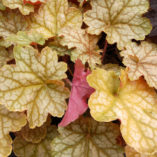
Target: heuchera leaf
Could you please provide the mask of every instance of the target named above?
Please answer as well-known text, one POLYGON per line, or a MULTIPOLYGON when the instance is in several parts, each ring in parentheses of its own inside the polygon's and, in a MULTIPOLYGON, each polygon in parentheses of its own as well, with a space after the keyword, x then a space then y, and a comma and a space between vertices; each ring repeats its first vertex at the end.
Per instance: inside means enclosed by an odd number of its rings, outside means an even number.
POLYGON ((3 47, 0 47, 0 67, 1 67, 7 63, 9 61, 13 59, 13 55, 12 52, 8 51, 3 47))
POLYGON ((145 38, 145 35, 149 34, 152 28, 151 24, 148 18, 142 17, 143 14, 146 13, 149 7, 149 1, 147 0, 120 0, 122 1, 116 0, 91 0, 92 10, 87 11, 84 15, 84 22, 89 26, 88 31, 89 33, 94 34, 100 34, 103 30, 107 35, 107 40, 110 44, 117 43, 117 45, 119 49, 123 49, 127 43, 131 41, 131 39, 142 40, 145 38))
POLYGON ((8 10, 6 11, 0 12, 0 36, 3 37, 4 41, 3 41, 4 43, 3 44, 4 46, 7 45, 6 47, 10 46, 11 44, 10 42, 6 41, 6 38, 17 33, 18 31, 22 31, 26 30, 27 26, 28 28, 28 24, 26 18, 25 16, 24 18, 23 14, 22 16, 18 10, 8 10))
POLYGON ((157 45, 152 43, 146 42, 145 41, 138 45, 137 44, 132 42, 132 43, 126 46, 126 50, 125 50, 121 52, 121 56, 123 56, 124 57, 123 62, 127 67, 129 67, 128 75, 131 80, 137 80, 140 76, 144 76, 149 86, 154 87, 157 89, 157 51, 157 45))
POLYGON ((58 60, 56 52, 47 47, 42 50, 41 55, 39 55, 38 51, 30 46, 24 47, 18 46, 14 48, 14 54, 16 65, 7 65, 3 67, 0 72, 0 102, 6 106, 9 110, 14 111, 22 111, 27 110, 27 116, 29 123, 30 128, 33 128, 37 126, 41 126, 46 120, 48 113, 49 113, 53 116, 62 117, 66 108, 66 104, 65 99, 69 97, 69 90, 64 87, 64 83, 60 80, 66 77, 65 71, 68 69, 66 63, 62 62, 58 63, 58 60))
POLYGON ((2 1, 3 0, 0 0, 0 10, 4 11, 6 8, 3 4, 2 1))
POLYGON ((156 157, 157 155, 157 154, 153 155, 147 155, 141 154, 135 151, 132 147, 128 146, 126 146, 125 149, 126 157, 156 157))
POLYGON ((45 39, 56 36, 60 35, 61 30, 66 27, 70 25, 71 26, 74 28, 80 28, 82 24, 82 15, 80 10, 76 8, 72 7, 69 8, 68 5, 68 1, 66 0, 47 0, 46 3, 41 5, 39 10, 38 13, 35 14, 31 16, 31 19, 30 24, 31 30, 34 30, 42 34, 45 39))
POLYGON ((34 6, 30 4, 24 4, 23 0, 2 0, 4 6, 11 8, 9 9, 14 9, 19 8, 20 12, 24 15, 28 15, 30 12, 34 12, 34 6))
MULTIPOLYGON (((58 135, 57 130, 58 129, 54 126, 49 126, 47 130, 47 134, 45 138, 38 143, 33 143, 25 141, 21 136, 17 136, 14 141, 13 144, 13 150, 15 154, 16 155, 20 157, 52 157, 51 154, 51 145, 50 145, 54 137, 56 137, 58 135)), ((37 130, 36 131, 37 133, 37 130)))
POLYGON ((123 148, 117 144, 116 138, 120 135, 119 127, 115 124, 111 123, 99 123, 95 121, 91 118, 80 118, 80 119, 76 121, 64 128, 60 127, 58 130, 60 134, 60 135, 53 140, 51 145, 52 149, 52 156, 55 157, 107 157, 115 157, 115 156, 119 157, 123 157, 123 148))
POLYGON ((23 0, 24 4, 27 4, 38 5, 45 2, 47 0, 23 0))
POLYGON ((52 50, 56 50, 57 54, 60 56, 68 55, 71 56, 71 52, 75 50, 72 49, 68 49, 66 46, 62 46, 60 43, 60 38, 59 41, 54 40, 54 41, 48 43, 48 45, 52 50))
POLYGON ((98 48, 97 44, 99 37, 94 35, 89 35, 85 30, 78 28, 79 29, 74 29, 71 27, 65 27, 67 28, 63 29, 61 33, 64 37, 61 41, 61 44, 65 46, 68 46, 68 48, 76 48, 76 51, 72 51, 71 58, 71 60, 75 62, 78 59, 80 59, 84 65, 87 61, 91 67, 95 67, 97 63, 98 64, 101 64, 101 58, 100 51, 102 51, 98 48))
POLYGON ((18 45, 25 46, 29 45, 33 43, 33 44, 37 44, 44 45, 45 43, 45 41, 41 34, 40 34, 37 32, 33 32, 19 31, 16 35, 14 34, 9 36, 6 40, 18 45))
POLYGON ((68 108, 64 116, 64 117, 59 125, 60 126, 65 126, 79 118, 79 116, 83 114, 87 109, 88 107, 87 100, 91 94, 94 90, 94 89, 89 86, 86 80, 87 75, 91 73, 90 72, 89 70, 85 72, 85 70, 84 66, 80 60, 77 60, 75 64, 75 70, 72 84, 72 88, 69 100, 68 107, 68 108))
POLYGON ((12 149, 12 140, 10 136, 9 137, 9 132, 14 132, 20 130, 22 126, 23 127, 26 123, 26 116, 22 113, 11 112, 7 110, 4 106, 0 105, 0 156, 2 157, 6 157, 11 153, 12 149))
POLYGON ((121 129, 122 135, 127 144, 134 148, 139 152, 146 154, 152 154, 157 152, 157 95, 153 88, 149 87, 143 78, 136 81, 131 81, 128 79, 127 72, 122 70, 121 74, 120 81, 117 75, 112 71, 106 71, 102 69, 97 69, 92 72, 92 74, 88 75, 87 80, 90 86, 97 90, 91 95, 88 103, 92 117, 98 121, 107 122, 115 120, 120 118, 121 124, 121 129))

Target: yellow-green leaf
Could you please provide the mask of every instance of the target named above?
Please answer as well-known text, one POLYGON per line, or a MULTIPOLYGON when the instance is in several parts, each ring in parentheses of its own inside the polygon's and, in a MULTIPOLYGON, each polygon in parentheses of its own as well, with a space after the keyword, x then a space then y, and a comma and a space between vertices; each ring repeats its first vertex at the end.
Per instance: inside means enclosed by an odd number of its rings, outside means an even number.
POLYGON ((37 44, 44 45, 45 41, 41 34, 40 34, 37 32, 33 32, 19 31, 16 35, 14 34, 10 35, 6 40, 18 45, 25 46, 29 45, 33 43, 37 44))
POLYGON ((149 1, 147 0, 95 0, 91 0, 92 10, 87 11, 84 15, 84 22, 89 26, 88 31, 91 34, 100 34, 103 30, 107 35, 107 41, 111 44, 117 43, 118 48, 121 49, 129 42, 133 39, 139 40, 143 40, 145 37, 145 35, 149 34, 152 28, 149 19, 141 16, 145 13, 146 13, 149 7, 149 1))
POLYGON ((0 12, 0 36, 3 37, 3 40, 0 41, 1 46, 5 46, 7 47, 11 45, 11 43, 7 41, 6 42, 6 38, 17 33, 19 31, 21 31, 26 30, 26 29, 28 26, 26 18, 22 15, 20 13, 18 10, 5 10, 7 11, 0 12))
POLYGON ((63 28, 64 28, 70 25, 71 26, 74 28, 80 28, 82 24, 82 15, 80 10, 76 8, 72 7, 69 8, 68 5, 68 1, 66 0, 46 0, 48 1, 44 4, 42 4, 38 12, 38 13, 31 15, 31 19, 30 24, 31 30, 36 31, 42 34, 45 39, 59 35, 63 28))
POLYGON ((94 35, 89 35, 85 30, 78 28, 79 29, 74 29, 71 27, 66 27, 62 32, 61 34, 64 36, 62 40, 61 39, 61 44, 65 46, 68 46, 68 48, 76 48, 76 50, 74 51, 72 51, 71 58, 74 62, 78 59, 80 59, 84 65, 87 61, 91 67, 95 67, 97 63, 98 64, 101 64, 101 57, 100 52, 101 50, 99 49, 97 44, 99 37, 94 35))
POLYGON ((157 154, 151 155, 147 155, 141 154, 135 151, 132 147, 128 146, 126 146, 125 149, 126 157, 157 157, 157 154))
POLYGON ((64 87, 64 83, 60 80, 66 77, 65 71, 68 69, 66 63, 62 62, 58 63, 57 52, 53 51, 48 47, 43 49, 40 56, 37 50, 30 46, 24 47, 18 46, 14 48, 14 54, 16 65, 7 65, 2 68, 0 72, 0 102, 6 106, 9 110, 14 111, 22 111, 27 110, 27 116, 29 123, 30 128, 33 128, 37 126, 41 126, 45 122, 49 112, 53 116, 62 117, 66 108, 66 103, 65 99, 69 97, 69 90, 64 87))
POLYGON ((122 70, 120 81, 117 75, 112 71, 106 71, 102 69, 97 69, 92 72, 92 74, 88 75, 87 80, 90 86, 97 90, 90 96, 89 102, 89 106, 92 117, 98 121, 108 122, 113 120, 120 119, 121 121, 121 129, 122 135, 127 144, 133 147, 139 152, 146 154, 152 154, 157 152, 157 95, 153 88, 149 87, 143 78, 136 81, 131 81, 128 79, 127 72, 122 70))
POLYGON ((115 157, 115 156, 119 157, 123 157, 123 148, 117 144, 116 138, 120 135, 120 131, 118 126, 116 124, 110 123, 99 123, 95 121, 91 118, 80 118, 80 119, 71 124, 64 128, 59 127, 59 131, 60 135, 53 140, 51 145, 52 149, 52 156, 55 157, 115 157))
POLYGON ((33 143, 25 141, 21 136, 17 136, 14 141, 13 144, 13 150, 16 156, 21 157, 52 157, 51 154, 51 145, 50 145, 54 137, 56 137, 58 135, 57 130, 55 126, 50 126, 48 129, 46 137, 38 143, 33 143))
POLYGON ((125 50, 121 52, 121 56, 123 56, 124 57, 123 62, 127 67, 129 67, 128 75, 131 80, 137 80, 140 76, 144 76, 149 86, 154 87, 157 89, 157 51, 157 45, 149 42, 145 42, 145 41, 138 45, 137 44, 132 42, 132 43, 127 45, 125 50))
POLYGON ((56 51, 59 56, 70 55, 72 54, 70 53, 74 50, 73 49, 69 49, 65 46, 62 46, 60 43, 60 38, 58 41, 56 40, 53 41, 48 43, 48 45, 51 49, 56 51))
POLYGON ((4 11, 6 8, 3 4, 2 1, 3 0, 0 0, 0 10, 4 11))
POLYGON ((34 6, 30 4, 24 4, 23 0, 2 0, 4 6, 11 8, 9 9, 14 9, 19 8, 20 12, 24 15, 28 15, 30 12, 34 12, 34 6))
POLYGON ((0 105, 0 156, 2 157, 6 157, 11 153, 12 149, 12 140, 10 136, 9 137, 9 132, 14 132, 20 130, 22 126, 23 127, 26 123, 26 116, 22 113, 11 112, 7 110, 4 106, 0 105))
POLYGON ((0 67, 1 67, 6 64, 7 64, 7 62, 13 59, 13 55, 11 51, 7 51, 4 47, 0 47, 0 67))

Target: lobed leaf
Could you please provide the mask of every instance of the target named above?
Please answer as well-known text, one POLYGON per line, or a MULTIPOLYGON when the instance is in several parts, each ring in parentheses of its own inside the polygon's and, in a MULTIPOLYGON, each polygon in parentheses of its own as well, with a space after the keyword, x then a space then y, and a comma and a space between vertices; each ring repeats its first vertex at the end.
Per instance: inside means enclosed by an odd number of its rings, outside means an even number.
POLYGON ((33 143, 25 141, 21 136, 17 136, 14 141, 13 144, 13 150, 16 155, 22 157, 52 157, 51 154, 51 148, 50 143, 52 142, 53 138, 57 136, 58 135, 57 130, 55 126, 50 126, 48 129, 46 137, 38 143, 33 143))
POLYGON ((58 36, 62 30, 64 28, 70 25, 71 26, 74 28, 80 28, 82 24, 82 15, 80 10, 76 8, 72 7, 69 8, 68 5, 68 1, 66 0, 46 0, 48 1, 44 4, 42 4, 38 12, 39 13, 34 14, 31 16, 30 25, 32 31, 36 31, 42 34, 45 39, 49 39, 47 38, 58 36))
POLYGON ((24 4, 23 0, 2 0, 4 6, 11 8, 9 9, 14 9, 18 8, 23 15, 27 15, 31 12, 34 12, 34 8, 33 5, 28 4, 24 4))
POLYGON ((64 37, 61 41, 60 43, 65 46, 68 46, 68 48, 76 48, 76 50, 71 52, 71 60, 75 62, 78 59, 80 59, 84 65, 87 61, 91 67, 95 67, 97 63, 98 64, 101 64, 101 58, 100 51, 102 51, 98 48, 97 44, 99 37, 97 36, 86 34, 88 33, 84 30, 79 28, 78 29, 74 29, 71 27, 66 27, 61 33, 64 37))
POLYGON ((153 88, 149 87, 143 78, 135 81, 129 81, 127 74, 127 70, 121 72, 120 82, 118 77, 115 72, 111 71, 106 71, 102 69, 97 69, 92 72, 87 78, 87 80, 90 86, 97 90, 90 96, 89 102, 89 106, 92 117, 98 121, 105 122, 114 121, 112 120, 120 119, 121 123, 121 129, 122 135, 127 144, 134 148, 138 152, 150 155, 157 152, 157 130, 156 132, 157 126, 157 95, 153 88))
POLYGON ((62 62, 58 63, 57 59, 58 60, 56 52, 47 47, 43 49, 40 56, 36 50, 30 46, 25 47, 17 46, 14 49, 14 54, 16 65, 7 65, 3 67, 0 72, 0 102, 6 106, 10 111, 22 111, 27 110, 27 120, 28 118, 30 128, 39 127, 45 122, 49 112, 53 116, 62 117, 66 108, 66 104, 65 100, 69 95, 69 90, 64 87, 64 83, 60 80, 66 77, 65 71, 67 70, 67 64, 62 62))
POLYGON ((140 76, 144 76, 144 77, 149 85, 149 86, 154 87, 157 89, 157 69, 156 71, 157 63, 157 45, 149 42, 145 42, 145 41, 138 45, 137 44, 132 42, 132 43, 126 46, 126 50, 125 50, 121 52, 121 56, 123 56, 124 57, 123 62, 127 67, 129 67, 128 75, 131 80, 137 80, 140 76))
POLYGON ((26 123, 26 116, 22 113, 11 112, 7 110, 4 106, 0 105, 0 156, 2 157, 6 157, 11 153, 12 149, 12 140, 10 136, 9 137, 9 132, 14 132, 20 130, 22 126, 23 127, 26 123))
POLYGON ((144 36, 149 34, 152 28, 151 24, 148 18, 142 17, 143 14, 146 13, 149 8, 149 1, 147 0, 120 0, 122 1, 116 0, 91 0, 91 2, 92 10, 87 11, 84 15, 84 22, 89 26, 87 30, 88 30, 88 33, 97 35, 101 33, 103 30, 107 35, 107 41, 111 44, 117 43, 117 45, 119 49, 123 49, 128 42, 131 42, 132 39, 141 40, 142 40, 146 37, 144 36))
POLYGON ((120 134, 119 128, 116 124, 110 123, 99 123, 90 118, 80 118, 80 119, 71 124, 64 128, 60 127, 58 130, 60 134, 60 135, 53 140, 52 143, 51 147, 52 151, 52 156, 55 157, 107 157, 123 157, 123 148, 116 143, 116 139, 120 134))

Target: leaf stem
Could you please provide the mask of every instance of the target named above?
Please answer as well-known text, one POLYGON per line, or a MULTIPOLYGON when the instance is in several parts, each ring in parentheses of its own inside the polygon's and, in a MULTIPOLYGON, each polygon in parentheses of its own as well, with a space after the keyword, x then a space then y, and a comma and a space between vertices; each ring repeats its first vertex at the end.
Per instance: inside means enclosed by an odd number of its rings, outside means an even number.
POLYGON ((102 64, 104 59, 106 52, 108 44, 106 39, 105 42, 105 43, 102 56, 102 64))

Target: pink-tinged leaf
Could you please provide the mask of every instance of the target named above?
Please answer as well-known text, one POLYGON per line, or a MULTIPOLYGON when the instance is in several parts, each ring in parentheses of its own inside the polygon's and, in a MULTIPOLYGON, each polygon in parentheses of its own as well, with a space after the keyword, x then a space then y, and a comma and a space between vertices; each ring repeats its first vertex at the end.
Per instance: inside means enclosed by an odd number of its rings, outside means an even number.
POLYGON ((42 3, 41 1, 37 1, 33 2, 28 0, 23 0, 24 5, 25 4, 38 5, 42 3))
POLYGON ((75 70, 73 79, 72 83, 72 87, 71 94, 69 100, 68 108, 60 124, 58 125, 63 127, 65 126, 79 118, 79 116, 83 114, 88 108, 87 100, 92 93, 94 92, 94 89, 89 86, 86 80, 86 78, 90 72, 89 70, 87 71, 86 72, 84 66, 80 60, 77 60, 75 63, 75 70))

